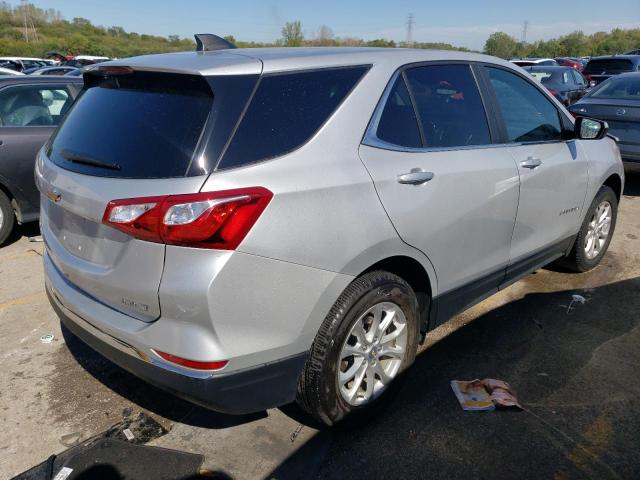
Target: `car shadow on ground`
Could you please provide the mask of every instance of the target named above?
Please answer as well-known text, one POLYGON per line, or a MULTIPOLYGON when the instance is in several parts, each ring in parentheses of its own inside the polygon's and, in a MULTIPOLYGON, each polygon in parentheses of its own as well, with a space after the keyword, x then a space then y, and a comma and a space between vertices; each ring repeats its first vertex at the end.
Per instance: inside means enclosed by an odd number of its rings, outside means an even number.
POLYGON ((535 293, 490 311, 442 340, 419 355, 414 365, 405 375, 403 388, 383 415, 357 430, 322 430, 265 478, 640 478, 640 458, 635 450, 640 441, 640 386, 639 381, 640 353, 637 347, 640 340, 640 277, 589 290, 568 290, 555 293, 535 293), (487 377, 503 379, 512 385, 526 411, 463 412, 448 384, 452 380, 467 380, 487 377), (587 303, 568 309, 573 292, 587 297, 587 303))
POLYGON ((635 172, 631 173, 627 172, 625 176, 625 180, 624 195, 629 196, 640 196, 640 172, 635 172))
POLYGON ((32 237, 36 237, 40 235, 39 225, 38 222, 31 222, 20 225, 16 225, 16 226, 7 239, 0 248, 5 247, 17 242, 23 237, 31 238, 32 237))
POLYGON ((61 323, 61 327, 64 339, 68 349, 79 364, 90 374, 104 385, 122 397, 142 408, 173 421, 204 428, 226 428, 257 420, 267 416, 266 412, 238 416, 221 414, 190 403, 145 382, 114 364, 93 350, 76 337, 61 323))

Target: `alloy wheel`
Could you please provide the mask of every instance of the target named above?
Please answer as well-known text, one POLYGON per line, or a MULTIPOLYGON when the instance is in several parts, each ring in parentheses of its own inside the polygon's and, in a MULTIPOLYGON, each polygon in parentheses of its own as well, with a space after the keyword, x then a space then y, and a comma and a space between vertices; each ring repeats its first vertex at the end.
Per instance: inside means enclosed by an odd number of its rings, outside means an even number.
POLYGON ((339 365, 337 374, 338 385, 342 398, 352 406, 361 406, 378 397, 394 379, 398 373, 407 351, 407 327, 406 318, 400 306, 390 302, 382 302, 373 306, 361 315, 353 325, 344 343, 338 359, 339 365))
POLYGON ((585 237, 584 249, 587 259, 591 260, 595 258, 599 255, 607 241, 610 231, 612 219, 612 208, 610 203, 606 200, 601 202, 595 210, 593 215, 588 225, 587 233, 585 237))

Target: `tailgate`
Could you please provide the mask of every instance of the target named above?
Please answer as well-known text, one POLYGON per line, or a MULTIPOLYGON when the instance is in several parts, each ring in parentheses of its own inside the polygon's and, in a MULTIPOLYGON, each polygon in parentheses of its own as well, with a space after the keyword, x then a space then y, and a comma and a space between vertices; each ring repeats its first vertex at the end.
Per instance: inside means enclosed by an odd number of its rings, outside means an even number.
POLYGON ((76 287, 100 302, 143 321, 153 321, 160 316, 158 291, 163 271, 165 245, 138 240, 102 223, 102 217, 109 201, 119 198, 162 195, 169 191, 173 193, 191 193, 199 190, 206 176, 153 180, 114 179, 88 176, 65 171, 50 162, 41 151, 37 164, 36 176, 41 196, 41 229, 47 252, 53 262, 64 277, 76 287))

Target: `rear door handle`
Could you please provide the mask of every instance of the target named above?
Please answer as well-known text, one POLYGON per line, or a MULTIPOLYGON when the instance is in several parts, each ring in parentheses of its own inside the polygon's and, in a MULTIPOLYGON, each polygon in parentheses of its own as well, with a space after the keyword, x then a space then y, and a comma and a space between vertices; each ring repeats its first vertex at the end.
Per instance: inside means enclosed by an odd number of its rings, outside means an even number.
POLYGON ((528 158, 520 163, 521 167, 529 169, 534 169, 541 165, 542 165, 542 161, 539 158, 529 157, 528 158))
POLYGON ((402 184, 415 185, 420 185, 425 183, 431 180, 434 176, 434 172, 428 172, 417 168, 413 168, 410 172, 398 175, 397 178, 398 183, 402 184))

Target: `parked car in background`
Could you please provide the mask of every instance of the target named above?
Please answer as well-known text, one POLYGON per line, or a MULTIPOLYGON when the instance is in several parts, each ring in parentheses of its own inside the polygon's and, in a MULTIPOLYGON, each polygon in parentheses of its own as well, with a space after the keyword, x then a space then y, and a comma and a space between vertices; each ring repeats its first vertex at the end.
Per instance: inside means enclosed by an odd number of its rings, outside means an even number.
POLYGON ((635 49, 637 50, 632 50, 628 52, 625 53, 625 55, 640 55, 640 49, 635 49))
POLYGON ((582 75, 574 67, 558 66, 535 66, 533 67, 522 67, 532 76, 537 80, 553 95, 566 106, 573 104, 585 95, 587 91, 588 84, 582 75))
POLYGON ((555 59, 547 58, 522 58, 516 59, 509 60, 513 63, 521 67, 530 66, 557 66, 558 64, 555 59))
POLYGON ((585 64, 583 63, 581 59, 576 58, 562 57, 558 57, 554 60, 561 66, 565 66, 574 68, 580 72, 582 72, 584 68, 585 64))
POLYGON ((588 80, 591 86, 595 86, 612 76, 628 72, 640 71, 640 55, 614 55, 612 56, 607 56, 593 57, 588 63, 583 72, 584 77, 588 80))
MULTIPOLYGON (((215 410, 244 414, 297 400, 305 410, 327 425, 374 412, 415 358, 417 346, 428 330, 546 263, 562 258, 566 267, 585 272, 600 263, 613 234, 624 175, 618 151, 603 122, 587 118, 576 122, 541 85, 515 65, 494 57, 455 51, 347 48, 299 48, 227 49, 211 54, 192 53, 152 55, 109 62, 85 72, 85 90, 49 143, 39 152, 35 173, 41 194, 45 284, 52 306, 70 331, 98 351, 141 378, 215 410)), ((230 45, 219 37, 198 36, 198 45, 230 45)))
POLYGON ((20 76, 0 76, 0 245, 7 239, 16 223, 24 223, 37 220, 39 215, 39 196, 34 181, 33 174, 35 157, 37 152, 47 140, 73 102, 82 87, 82 79, 71 77, 20 76))
POLYGON ((24 75, 23 73, 9 68, 6 68, 0 67, 0 75, 14 75, 12 76, 19 75, 24 75))
POLYGON ((51 67, 45 67, 34 70, 29 73, 31 75, 65 75, 78 70, 78 68, 66 66, 53 66, 51 67))
POLYGON ((603 82, 591 91, 580 101, 569 108, 572 114, 576 116, 586 116, 604 120, 608 123, 610 133, 619 139, 619 146, 625 167, 629 170, 640 171, 640 72, 619 74, 603 82))
POLYGON ((13 69, 22 72, 27 69, 39 67, 39 68, 43 67, 50 66, 50 63, 42 59, 37 58, 23 57, 0 57, 0 67, 13 69))

